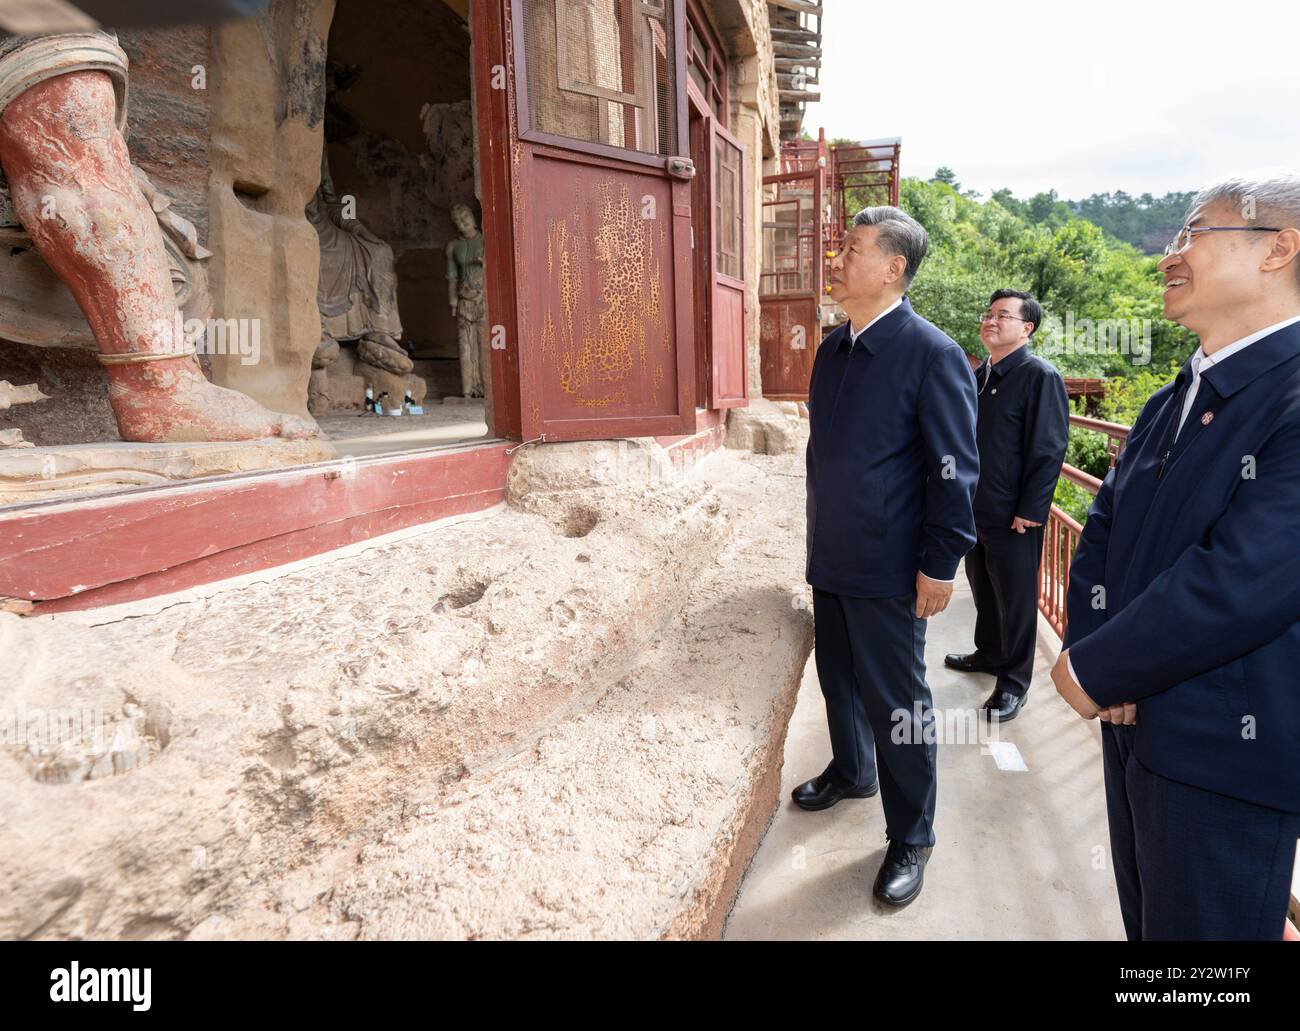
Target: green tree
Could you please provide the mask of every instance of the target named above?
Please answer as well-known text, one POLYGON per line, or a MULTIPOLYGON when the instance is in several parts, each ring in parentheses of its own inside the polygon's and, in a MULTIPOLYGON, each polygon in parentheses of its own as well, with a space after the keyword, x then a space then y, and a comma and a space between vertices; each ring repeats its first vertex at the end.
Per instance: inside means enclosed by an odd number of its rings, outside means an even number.
POLYGON ((920 221, 930 235, 930 250, 910 293, 917 310, 941 327, 970 353, 983 357, 976 318, 994 289, 1008 287, 1031 291, 1045 307, 1045 324, 1034 337, 1036 349, 1069 376, 1131 376, 1146 368, 1161 368, 1183 361, 1195 346, 1195 339, 1184 329, 1163 319, 1162 280, 1154 259, 1112 237, 1090 221, 1075 216, 1052 190, 1023 203, 1001 189, 985 202, 963 194, 951 182, 905 179, 900 185, 900 205, 920 221))
POLYGON ((960 184, 956 179, 955 174, 952 169, 947 166, 941 166, 936 171, 930 182, 935 183, 942 183, 952 187, 955 191, 960 191, 960 184))
MULTIPOLYGON (((1157 222, 1123 222, 1126 213, 1146 212, 1163 219, 1185 202, 1186 195, 1131 197, 1123 193, 1099 195, 1077 206, 1049 190, 1022 202, 1003 188, 984 201, 962 192, 950 168, 942 167, 931 180, 905 179, 900 185, 900 205, 921 222, 931 237, 928 254, 908 293, 916 310, 955 339, 970 354, 984 358, 977 319, 995 288, 1027 289, 1042 302, 1046 319, 1033 338, 1035 351, 1055 364, 1066 377, 1105 377, 1106 384, 1097 415, 1106 420, 1131 426, 1150 395, 1173 378, 1196 344, 1193 334, 1163 318, 1163 282, 1154 257, 1143 253, 1128 237, 1157 222), (1127 227, 1123 238, 1098 222, 1109 218, 1127 227), (1079 206, 1097 217, 1082 217, 1079 206), (1122 339, 1116 330, 1130 330, 1122 339)), ((1109 467, 1106 436, 1072 426, 1066 462, 1101 479, 1109 467)), ((1082 523, 1093 496, 1064 478, 1058 484, 1055 503, 1082 523)))

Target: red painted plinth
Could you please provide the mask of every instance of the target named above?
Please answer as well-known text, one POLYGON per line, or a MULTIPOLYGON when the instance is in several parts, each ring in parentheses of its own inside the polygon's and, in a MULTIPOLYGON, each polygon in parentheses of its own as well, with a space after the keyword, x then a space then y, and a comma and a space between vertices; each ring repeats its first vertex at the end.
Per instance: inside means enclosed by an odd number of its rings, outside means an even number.
POLYGON ((0 595, 34 601, 36 613, 84 609, 146 598, 284 564, 421 523, 489 508, 505 499, 509 441, 327 462, 302 467, 218 477, 206 481, 129 490, 102 497, 18 506, 0 512, 0 595))

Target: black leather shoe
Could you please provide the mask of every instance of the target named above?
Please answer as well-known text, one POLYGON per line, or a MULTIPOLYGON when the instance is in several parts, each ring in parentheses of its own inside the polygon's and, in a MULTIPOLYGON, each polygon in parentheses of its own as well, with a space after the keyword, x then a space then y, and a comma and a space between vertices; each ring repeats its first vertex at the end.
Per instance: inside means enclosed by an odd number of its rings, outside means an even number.
POLYGON ((985 663, 979 661, 977 652, 965 655, 951 652, 944 657, 944 665, 948 668, 964 672, 983 673, 992 673, 995 671, 985 663))
POLYGON ((878 781, 865 788, 847 788, 831 780, 824 773, 796 787, 792 793, 792 800, 804 810, 817 811, 829 808, 844 798, 866 798, 878 794, 878 781))
POLYGON ((995 688, 993 692, 983 705, 983 710, 987 718, 996 722, 1004 722, 1014 719, 1027 702, 1027 692, 1023 695, 1014 695, 999 688, 995 688))
POLYGON ((923 884, 923 871, 933 848, 927 846, 918 846, 890 840, 885 857, 874 883, 873 892, 876 898, 889 905, 899 907, 907 905, 919 895, 923 884))

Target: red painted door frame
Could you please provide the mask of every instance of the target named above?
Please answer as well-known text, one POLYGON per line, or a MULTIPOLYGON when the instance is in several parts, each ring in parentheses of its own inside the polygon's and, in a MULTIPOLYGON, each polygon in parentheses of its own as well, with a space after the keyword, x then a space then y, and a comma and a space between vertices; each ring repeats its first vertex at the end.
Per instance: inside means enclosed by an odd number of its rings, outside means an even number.
MULTIPOLYGON (((706 101, 692 79, 688 77, 687 84, 689 118, 690 150, 696 173, 691 186, 692 218, 692 247, 694 312, 693 337, 696 341, 711 341, 710 314, 713 271, 712 207, 713 203, 712 184, 711 112, 706 101)), ((706 407, 710 396, 712 349, 709 345, 696 348, 696 407, 706 407)))
POLYGON ((481 197, 490 364, 489 398, 490 430, 498 439, 523 440, 520 389, 518 316, 515 295, 515 254, 511 213, 516 167, 513 159, 518 150, 510 131, 513 124, 514 73, 506 12, 509 0, 475 0, 471 5, 471 62, 478 141, 478 168, 481 197))
MULTIPOLYGON (((687 89, 690 114, 691 154, 696 166, 696 178, 692 185, 695 318, 695 338, 702 343, 697 356, 698 404, 711 410, 748 405, 747 344, 744 314, 745 278, 737 279, 721 272, 715 255, 719 228, 716 224, 719 171, 715 159, 719 138, 739 151, 742 188, 742 220, 748 209, 743 207, 744 146, 720 125, 693 80, 688 80, 687 89)), ((743 270, 747 226, 742 222, 740 252, 743 270)))

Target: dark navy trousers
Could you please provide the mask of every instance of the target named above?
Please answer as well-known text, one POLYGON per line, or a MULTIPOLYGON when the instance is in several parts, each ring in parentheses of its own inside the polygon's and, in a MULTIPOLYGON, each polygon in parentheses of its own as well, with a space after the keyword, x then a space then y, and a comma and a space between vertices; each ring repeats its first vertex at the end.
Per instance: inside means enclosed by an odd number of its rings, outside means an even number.
POLYGON ((1165 778, 1146 768, 1133 753, 1136 727, 1102 724, 1104 774, 1112 857, 1124 926, 1129 940, 1281 940, 1300 825, 1300 815, 1265 807, 1165 778))
POLYGON ((1044 527, 1029 528, 1023 535, 1007 527, 977 526, 977 543, 965 557, 965 569, 977 611, 974 634, 977 662, 992 668, 997 676, 996 686, 1004 692, 1019 697, 1025 695, 1029 689, 1035 657, 1038 624, 1037 620, 1038 576, 1043 544, 1044 527))
POLYGON ((879 780, 888 838, 922 847, 936 844, 933 827, 936 797, 936 744, 931 692, 925 678, 924 655, 926 620, 915 617, 915 595, 885 598, 859 598, 813 589, 816 669, 825 701, 833 757, 825 775, 848 787, 866 787, 879 780))

